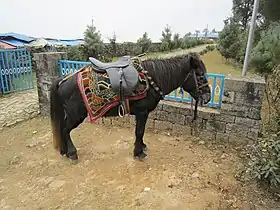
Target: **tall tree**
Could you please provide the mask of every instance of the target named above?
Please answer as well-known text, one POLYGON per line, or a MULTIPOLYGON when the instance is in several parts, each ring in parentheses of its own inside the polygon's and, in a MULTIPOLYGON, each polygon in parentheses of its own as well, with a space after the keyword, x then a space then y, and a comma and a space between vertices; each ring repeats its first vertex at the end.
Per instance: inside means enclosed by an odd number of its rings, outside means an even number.
POLYGON ((200 32, 199 30, 195 30, 196 39, 197 37, 198 39, 198 36, 200 32))
POLYGON ((209 31, 208 28, 204 28, 206 29, 203 29, 204 36, 206 37, 209 31))
POLYGON ((179 34, 180 33, 175 33, 173 37, 173 40, 172 49, 177 49, 182 47, 183 43, 183 41, 179 34))
POLYGON ((245 30, 250 22, 253 11, 254 0, 233 0, 233 4, 232 9, 233 14, 240 24, 243 29, 245 30))
POLYGON ((84 33, 84 38, 85 46, 87 49, 88 56, 99 58, 101 54, 105 47, 105 46, 101 38, 101 34, 100 33, 93 24, 93 19, 91 25, 87 25, 87 27, 84 33))
POLYGON ((231 58, 235 59, 240 49, 240 39, 239 34, 241 33, 240 28, 238 24, 234 18, 230 18, 224 21, 225 25, 223 29, 220 33, 219 36, 218 44, 218 48, 223 57, 224 57, 227 59, 231 58))
POLYGON ((141 48, 141 53, 143 53, 148 52, 152 44, 152 42, 150 38, 148 36, 147 32, 145 32, 142 37, 137 40, 137 43, 140 48, 141 48))
POLYGON ((184 38, 187 38, 193 34, 190 32, 189 32, 185 34, 184 38))
POLYGON ((171 29, 168 24, 167 26, 166 24, 166 26, 162 32, 161 46, 161 50, 163 51, 170 50, 172 47, 172 34, 171 29))
POLYGON ((113 57, 116 56, 117 48, 116 39, 116 35, 114 31, 112 38, 109 39, 111 47, 112 47, 112 51, 113 57))
POLYGON ((261 11, 264 17, 267 21, 272 22, 280 20, 280 4, 279 0, 262 0, 261 5, 261 11))

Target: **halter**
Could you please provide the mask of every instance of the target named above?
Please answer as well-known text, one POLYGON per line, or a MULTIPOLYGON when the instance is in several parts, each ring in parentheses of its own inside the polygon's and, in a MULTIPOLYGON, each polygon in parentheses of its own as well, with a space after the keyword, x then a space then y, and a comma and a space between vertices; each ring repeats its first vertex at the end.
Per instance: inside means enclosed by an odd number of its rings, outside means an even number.
MULTIPOLYGON (((205 77, 203 76, 198 76, 198 78, 195 72, 195 69, 192 69, 188 74, 186 78, 184 80, 183 84, 187 81, 190 75, 193 74, 194 82, 195 82, 196 90, 197 92, 201 93, 201 89, 209 84, 207 83, 201 84, 199 80, 198 79, 202 77, 205 77)), ((191 112, 193 117, 192 122, 195 120, 196 120, 197 116, 197 111, 199 100, 196 100, 195 104, 195 108, 193 112, 193 96, 191 99, 191 112)), ((183 95, 182 87, 181 85, 181 89, 180 91, 183 95)))
POLYGON ((208 85, 208 83, 201 84, 199 80, 198 82, 198 79, 205 76, 197 76, 195 72, 195 69, 192 69, 188 74, 183 83, 184 84, 188 79, 192 72, 196 88, 196 90, 200 92, 202 90, 200 89, 208 85))

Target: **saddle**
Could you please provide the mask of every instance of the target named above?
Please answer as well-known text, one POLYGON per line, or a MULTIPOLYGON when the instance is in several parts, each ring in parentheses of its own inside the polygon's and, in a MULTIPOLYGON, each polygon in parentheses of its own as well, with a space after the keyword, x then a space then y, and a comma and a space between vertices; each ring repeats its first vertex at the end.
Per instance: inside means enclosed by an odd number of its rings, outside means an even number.
POLYGON ((95 58, 91 57, 89 59, 92 65, 94 71, 98 73, 107 73, 110 80, 113 91, 117 94, 122 98, 125 96, 130 96, 135 89, 138 82, 139 73, 138 72, 136 68, 134 67, 133 62, 130 56, 121 56, 123 57, 119 57, 117 61, 105 63, 95 58))

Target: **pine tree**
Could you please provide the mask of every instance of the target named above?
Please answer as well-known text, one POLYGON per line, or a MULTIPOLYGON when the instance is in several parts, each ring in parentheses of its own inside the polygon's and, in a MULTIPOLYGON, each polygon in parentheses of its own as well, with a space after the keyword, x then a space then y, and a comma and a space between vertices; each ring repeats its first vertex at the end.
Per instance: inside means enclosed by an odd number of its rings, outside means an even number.
POLYGON ((90 56, 98 58, 100 57, 105 47, 105 46, 101 38, 101 34, 100 33, 93 24, 93 20, 92 23, 92 24, 87 26, 87 28, 84 33, 84 35, 85 47, 87 48, 88 56, 90 56))
POLYGON ((163 51, 167 51, 172 49, 172 34, 171 29, 168 24, 167 26, 166 24, 166 26, 162 32, 161 46, 161 50, 163 51))
POLYGON ((148 52, 152 44, 152 42, 150 38, 148 36, 147 32, 145 32, 142 37, 137 40, 137 44, 141 49, 141 53, 145 53, 148 52))

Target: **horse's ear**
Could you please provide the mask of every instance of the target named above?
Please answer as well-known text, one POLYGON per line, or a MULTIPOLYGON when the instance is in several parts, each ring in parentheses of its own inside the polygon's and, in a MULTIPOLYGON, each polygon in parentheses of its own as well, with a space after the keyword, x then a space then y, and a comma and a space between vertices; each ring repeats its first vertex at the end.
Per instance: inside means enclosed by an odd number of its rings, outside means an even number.
POLYGON ((190 54, 192 53, 188 54, 189 65, 194 69, 197 69, 198 67, 198 61, 196 57, 192 54, 190 54))

